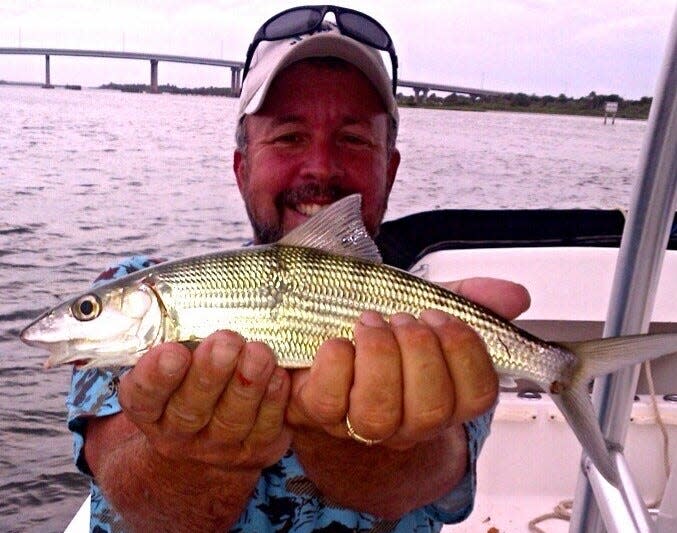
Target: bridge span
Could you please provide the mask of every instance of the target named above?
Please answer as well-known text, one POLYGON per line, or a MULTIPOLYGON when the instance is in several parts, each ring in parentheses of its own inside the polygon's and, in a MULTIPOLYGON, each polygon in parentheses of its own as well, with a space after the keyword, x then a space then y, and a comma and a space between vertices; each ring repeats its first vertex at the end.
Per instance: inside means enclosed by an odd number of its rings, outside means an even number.
MULTIPOLYGON (((231 91, 236 95, 240 93, 244 63, 239 61, 188 56, 135 52, 48 48, 12 48, 0 47, 0 54, 17 55, 40 55, 45 57, 45 78, 44 87, 52 87, 50 79, 50 56, 71 56, 145 60, 150 62, 150 84, 151 92, 158 92, 158 65, 159 61, 198 64, 231 68, 231 91)), ((398 80, 398 88, 413 88, 417 102, 425 101, 430 90, 483 97, 490 96, 502 96, 508 93, 496 91, 418 81, 398 80)))
POLYGON ((480 89, 458 86, 416 81, 398 80, 398 87, 405 87, 413 89, 417 101, 425 100, 430 90, 481 97, 500 97, 509 93, 491 90, 480 89))
POLYGON ((244 62, 198 57, 148 53, 113 51, 47 48, 0 48, 0 54, 21 55, 43 55, 45 59, 45 80, 44 87, 51 87, 50 76, 50 56, 77 56, 143 60, 150 61, 150 82, 151 92, 158 92, 158 61, 175 62, 227 67, 231 68, 231 90, 238 95, 241 87, 241 73, 244 66, 244 62))

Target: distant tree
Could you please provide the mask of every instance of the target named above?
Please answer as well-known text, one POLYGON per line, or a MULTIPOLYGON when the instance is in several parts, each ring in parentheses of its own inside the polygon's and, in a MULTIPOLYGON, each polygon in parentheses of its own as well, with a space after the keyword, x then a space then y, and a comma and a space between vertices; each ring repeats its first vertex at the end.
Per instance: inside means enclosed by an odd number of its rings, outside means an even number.
POLYGON ((585 99, 588 103, 586 107, 590 109, 598 109, 602 108, 605 101, 606 101, 606 96, 597 94, 595 91, 591 91, 585 99))
POLYGON ((530 105, 531 101, 529 96, 524 93, 518 93, 513 95, 513 97, 511 100, 511 106, 527 107, 530 105))
POLYGON ((444 103, 449 105, 454 104, 456 104, 459 98, 457 94, 455 93, 451 93, 444 98, 444 103))

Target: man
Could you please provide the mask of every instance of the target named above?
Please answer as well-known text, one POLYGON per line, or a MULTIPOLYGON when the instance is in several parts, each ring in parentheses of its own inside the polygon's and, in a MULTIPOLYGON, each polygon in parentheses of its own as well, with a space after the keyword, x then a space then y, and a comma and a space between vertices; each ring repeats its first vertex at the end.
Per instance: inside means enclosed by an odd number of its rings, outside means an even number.
MULTIPOLYGON (((70 402, 70 426, 76 433, 76 461, 82 470, 93 475, 92 529, 178 531, 436 531, 441 522, 461 521, 473 508, 475 459, 488 430, 488 417, 497 393, 497 379, 483 343, 470 328, 442 312, 427 310, 418 319, 402 313, 386 318, 366 311, 355 326, 355 343, 333 338, 322 345, 310 370, 289 371, 277 367, 270 347, 241 338, 236 332, 215 332, 190 352, 185 346, 169 343, 154 348, 117 382, 111 373, 75 372, 70 402)), ((258 243, 275 241, 327 204, 352 193, 361 193, 365 226, 376 236, 401 157, 395 147, 398 113, 387 71, 376 47, 395 53, 388 36, 376 43, 381 25, 360 13, 333 7, 338 27, 323 21, 326 8, 290 9, 266 22, 251 45, 241 98, 234 170, 258 243), (293 24, 310 19, 312 23, 298 32, 293 24)), ((449 286, 511 318, 525 309, 529 299, 522 287, 494 280, 469 280, 449 286)), ((145 264, 122 263, 121 274, 145 264)))

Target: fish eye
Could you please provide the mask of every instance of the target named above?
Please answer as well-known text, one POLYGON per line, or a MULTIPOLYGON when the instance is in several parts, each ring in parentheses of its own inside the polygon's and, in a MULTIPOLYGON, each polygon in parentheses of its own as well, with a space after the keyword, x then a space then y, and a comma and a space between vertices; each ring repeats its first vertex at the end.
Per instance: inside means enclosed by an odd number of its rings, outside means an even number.
POLYGON ((88 321, 98 317, 101 312, 102 308, 101 302, 98 296, 94 294, 88 294, 79 298, 72 304, 71 309, 73 315, 77 320, 84 321, 88 321))

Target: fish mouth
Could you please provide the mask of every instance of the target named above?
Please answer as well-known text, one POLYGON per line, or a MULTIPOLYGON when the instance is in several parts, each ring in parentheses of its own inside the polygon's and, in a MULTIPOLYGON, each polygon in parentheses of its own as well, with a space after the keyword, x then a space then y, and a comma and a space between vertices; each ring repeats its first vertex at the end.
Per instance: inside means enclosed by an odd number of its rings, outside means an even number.
POLYGON ((88 365, 94 360, 91 358, 80 358, 70 361, 56 360, 53 356, 44 362, 43 366, 45 369, 49 369, 69 363, 76 369, 79 370, 88 368, 88 365))
POLYGON ((42 340, 40 340, 41 334, 41 328, 38 327, 38 324, 42 319, 45 315, 42 316, 26 327, 20 332, 19 337, 22 342, 27 345, 40 348, 46 347, 49 343, 46 343, 42 340))
POLYGON ((21 331, 19 336, 21 341, 27 345, 45 350, 51 353, 48 358, 42 365, 47 369, 66 364, 71 363, 77 368, 83 368, 95 359, 95 355, 88 355, 82 352, 78 353, 71 348, 68 339, 48 341, 44 340, 45 329, 40 325, 40 318, 21 331))
POLYGON ((22 330, 19 335, 20 340, 26 345, 42 349, 50 352, 50 357, 42 364, 45 369, 52 368, 66 363, 71 361, 77 367, 86 365, 91 359, 80 356, 76 358, 70 354, 66 340, 60 341, 45 341, 45 335, 46 329, 42 320, 49 316, 45 313, 22 330), (72 361, 67 360, 72 358, 72 361))
POLYGON ((91 368, 98 359, 98 354, 83 350, 79 351, 70 349, 67 345, 58 346, 58 344, 46 347, 51 351, 50 355, 43 365, 45 369, 48 369, 68 364, 72 365, 78 370, 91 368))

